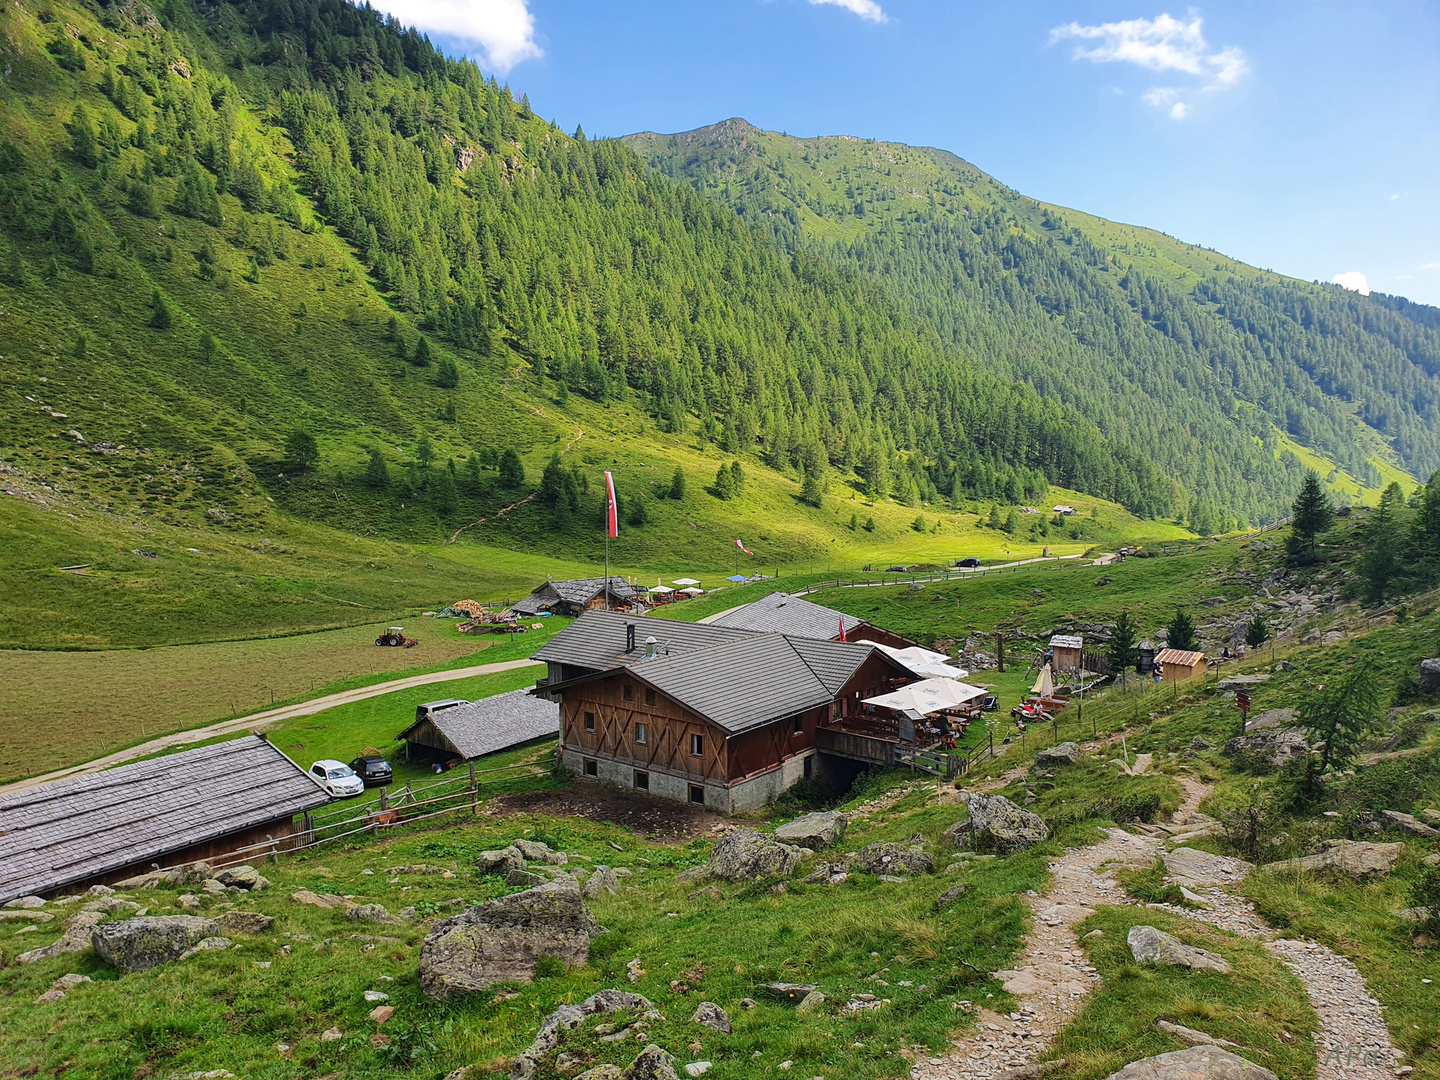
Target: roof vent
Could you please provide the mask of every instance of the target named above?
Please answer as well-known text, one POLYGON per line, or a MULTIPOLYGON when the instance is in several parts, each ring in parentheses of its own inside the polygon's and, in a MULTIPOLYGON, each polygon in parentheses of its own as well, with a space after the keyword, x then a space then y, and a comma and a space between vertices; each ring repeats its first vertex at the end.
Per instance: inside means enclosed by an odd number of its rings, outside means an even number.
POLYGON ((657 656, 656 640, 652 635, 645 640, 645 654, 646 658, 653 658, 657 656))
POLYGON ((626 652, 630 652, 634 651, 636 644, 636 629, 634 623, 626 623, 626 652))

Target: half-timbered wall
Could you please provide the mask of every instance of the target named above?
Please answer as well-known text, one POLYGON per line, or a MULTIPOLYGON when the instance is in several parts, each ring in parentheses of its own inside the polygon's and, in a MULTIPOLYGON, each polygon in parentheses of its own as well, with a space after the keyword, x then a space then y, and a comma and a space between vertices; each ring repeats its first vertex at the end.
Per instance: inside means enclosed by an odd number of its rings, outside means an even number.
POLYGON ((655 768, 681 774, 701 783, 708 781, 724 783, 727 779, 725 733, 662 694, 652 691, 654 702, 646 702, 647 686, 621 673, 564 690, 561 711, 562 745, 579 753, 623 759, 640 769, 655 768), (702 752, 698 757, 691 753, 691 738, 700 735, 702 752), (594 713, 595 731, 585 730, 585 713, 594 713), (638 724, 646 724, 645 743, 638 742, 638 724), (624 689, 630 687, 630 700, 626 700, 624 689))

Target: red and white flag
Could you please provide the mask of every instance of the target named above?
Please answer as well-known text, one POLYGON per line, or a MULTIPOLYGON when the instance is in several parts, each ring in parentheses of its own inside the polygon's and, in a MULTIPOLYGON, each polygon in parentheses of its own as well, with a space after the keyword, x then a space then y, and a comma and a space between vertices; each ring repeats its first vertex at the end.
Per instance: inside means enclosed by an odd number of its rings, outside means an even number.
POLYGON ((616 493, 611 472, 607 471, 604 473, 606 488, 606 536, 612 538, 618 537, 618 513, 616 493))
POLYGON ((845 642, 848 641, 842 615, 839 619, 839 641, 845 642))
POLYGON ((753 555, 754 553, 745 547, 741 541, 738 538, 735 542, 735 546, 748 555, 753 555))

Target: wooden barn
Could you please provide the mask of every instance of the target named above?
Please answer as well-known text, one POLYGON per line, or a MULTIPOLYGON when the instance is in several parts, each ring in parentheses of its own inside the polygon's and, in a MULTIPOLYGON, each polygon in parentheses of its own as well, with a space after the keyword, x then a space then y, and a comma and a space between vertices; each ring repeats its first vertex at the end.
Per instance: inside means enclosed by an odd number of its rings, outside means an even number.
POLYGON ((802 778, 816 776, 819 734, 862 712, 861 701, 915 680, 913 671, 869 643, 845 643, 774 633, 590 612, 552 639, 534 657, 547 663, 550 676, 536 689, 559 703, 562 762, 572 774, 732 814, 762 807, 802 778))
POLYGON ((1052 667, 1055 672, 1077 672, 1083 669, 1083 637, 1079 635, 1056 634, 1049 640, 1049 647, 1052 653, 1052 667))
POLYGON ((0 903, 25 895, 47 895, 113 882, 150 870, 155 863, 167 868, 196 861, 217 861, 242 848, 270 841, 281 851, 305 826, 295 818, 329 802, 330 798, 306 772, 262 736, 254 735, 99 772, 38 785, 0 798, 0 903))
POLYGON ((608 604, 609 610, 626 611, 647 601, 648 591, 645 587, 631 585, 623 577, 613 576, 607 579, 603 577, 547 581, 539 586, 526 598, 513 605, 512 610, 518 614, 532 616, 544 612, 570 617, 576 616, 587 610, 606 609, 608 604))
POLYGON ((1205 675, 1208 667, 1204 652, 1166 648, 1155 655, 1155 662, 1163 680, 1167 682, 1178 682, 1205 675))
POLYGON ((744 606, 728 611, 713 620, 712 624, 764 632, 774 632, 823 640, 868 641, 900 649, 916 646, 916 642, 861 619, 783 592, 775 592, 744 606))
POLYGON ((395 737, 404 742, 407 760, 427 762, 466 761, 500 751, 555 737, 559 730, 559 710, 552 701, 534 696, 526 687, 472 702, 452 700, 419 707, 416 721, 395 737))

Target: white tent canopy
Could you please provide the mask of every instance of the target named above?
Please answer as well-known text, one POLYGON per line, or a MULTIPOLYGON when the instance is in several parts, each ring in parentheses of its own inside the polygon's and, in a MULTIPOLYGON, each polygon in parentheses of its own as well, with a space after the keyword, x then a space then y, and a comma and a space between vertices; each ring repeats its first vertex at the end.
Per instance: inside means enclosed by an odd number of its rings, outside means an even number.
POLYGON ((898 648, 878 643, 870 643, 887 655, 897 660, 914 673, 925 678, 951 679, 955 680, 964 679, 968 674, 968 670, 948 665, 948 655, 916 646, 898 648))
POLYGON ((893 692, 863 700, 864 703, 902 712, 910 711, 923 715, 964 707, 984 698, 986 691, 980 688, 947 678, 930 678, 901 688, 893 692))
POLYGON ((659 585, 654 587, 650 587, 648 591, 653 594, 669 594, 677 591, 667 586, 659 585))
POLYGON ((701 583, 696 579, 690 578, 686 578, 676 579, 672 581, 672 585, 686 587, 696 586, 701 583))
POLYGON ((697 587, 691 586, 678 590, 680 593, 687 594, 692 596, 703 595, 704 590, 697 587))

